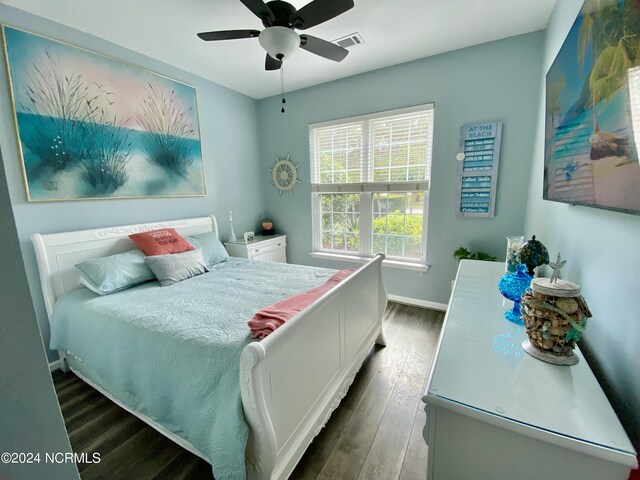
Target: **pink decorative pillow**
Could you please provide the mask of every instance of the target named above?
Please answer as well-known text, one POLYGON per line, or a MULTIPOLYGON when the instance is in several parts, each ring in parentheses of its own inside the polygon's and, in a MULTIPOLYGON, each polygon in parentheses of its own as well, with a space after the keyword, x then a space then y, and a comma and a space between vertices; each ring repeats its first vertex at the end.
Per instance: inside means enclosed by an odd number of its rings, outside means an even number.
POLYGON ((194 250, 194 247, 186 241, 183 237, 178 234, 174 228, 166 228, 129 235, 129 236, 143 253, 148 256, 183 253, 184 252, 194 250))

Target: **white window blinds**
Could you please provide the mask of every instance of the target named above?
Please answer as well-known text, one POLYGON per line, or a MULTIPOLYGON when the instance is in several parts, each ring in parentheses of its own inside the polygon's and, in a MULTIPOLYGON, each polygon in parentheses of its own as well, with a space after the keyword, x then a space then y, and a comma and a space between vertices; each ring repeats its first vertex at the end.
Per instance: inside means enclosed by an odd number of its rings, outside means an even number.
POLYGON ((312 158, 314 176, 312 183, 342 184, 347 183, 360 183, 362 179, 362 162, 363 154, 362 143, 363 122, 354 122, 335 126, 315 129, 313 133, 312 158))
POLYGON ((310 126, 311 171, 312 191, 317 192, 412 191, 428 189, 433 141, 433 103, 410 108, 323 123, 310 126))

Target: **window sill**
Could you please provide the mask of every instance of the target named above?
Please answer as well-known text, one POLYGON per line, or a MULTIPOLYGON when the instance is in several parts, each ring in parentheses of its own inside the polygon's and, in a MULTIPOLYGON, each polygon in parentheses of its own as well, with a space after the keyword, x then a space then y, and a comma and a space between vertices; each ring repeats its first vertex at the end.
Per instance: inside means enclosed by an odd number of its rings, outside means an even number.
MULTIPOLYGON (((323 252, 312 252, 308 253, 314 258, 362 264, 366 263, 372 258, 355 255, 351 255, 323 252)), ((396 268, 423 272, 427 272, 429 268, 429 265, 404 261, 384 259, 383 266, 386 267, 396 268)))

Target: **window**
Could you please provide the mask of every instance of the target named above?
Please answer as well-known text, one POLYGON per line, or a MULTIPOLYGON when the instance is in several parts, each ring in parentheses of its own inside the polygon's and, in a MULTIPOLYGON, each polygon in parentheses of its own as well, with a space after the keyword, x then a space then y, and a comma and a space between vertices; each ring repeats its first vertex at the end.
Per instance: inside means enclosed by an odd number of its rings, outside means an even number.
POLYGON ((434 104, 428 104, 409 108, 310 125, 311 174, 312 190, 314 251, 319 252, 365 256, 383 252, 391 259, 424 263, 426 256, 426 235, 428 191, 432 151, 434 104))

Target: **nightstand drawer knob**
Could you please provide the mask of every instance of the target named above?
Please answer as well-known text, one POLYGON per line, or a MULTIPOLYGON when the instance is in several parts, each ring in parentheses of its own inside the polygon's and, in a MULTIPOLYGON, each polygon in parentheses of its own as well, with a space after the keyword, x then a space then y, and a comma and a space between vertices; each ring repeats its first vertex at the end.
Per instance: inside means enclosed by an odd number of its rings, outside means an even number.
POLYGON ((256 252, 256 253, 260 251, 259 249, 255 249, 254 252, 256 252))
POLYGON ((281 243, 278 243, 277 246, 281 246, 281 243))

